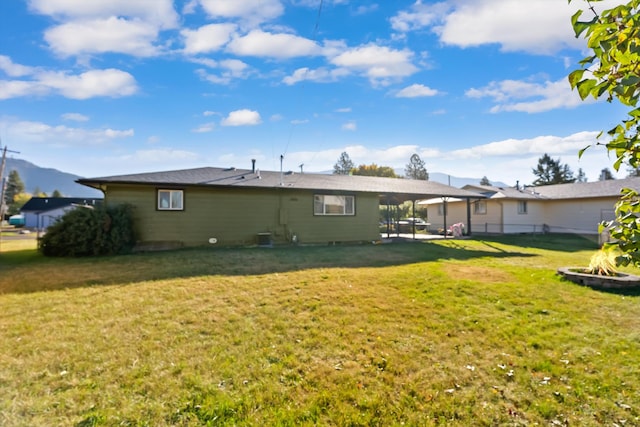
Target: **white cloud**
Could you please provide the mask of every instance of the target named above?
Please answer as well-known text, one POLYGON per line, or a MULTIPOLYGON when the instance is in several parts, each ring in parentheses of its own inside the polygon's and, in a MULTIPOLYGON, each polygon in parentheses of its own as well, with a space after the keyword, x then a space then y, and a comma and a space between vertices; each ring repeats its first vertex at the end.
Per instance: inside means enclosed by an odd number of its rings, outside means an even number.
POLYGON ((352 112, 352 108, 348 107, 343 107, 345 108, 339 108, 335 110, 334 111, 338 113, 348 113, 352 112))
POLYGON ((536 155, 541 155, 545 153, 552 155, 556 155, 570 153, 577 153, 581 149, 595 142, 599 132, 585 132, 587 131, 573 134, 565 137, 555 136, 540 136, 528 139, 509 139, 463 149, 455 150, 450 153, 449 157, 466 159, 469 158, 480 158, 488 156, 494 157, 499 156, 515 156, 531 154, 536 155))
POLYGON ((207 110, 202 113, 203 116, 207 117, 219 114, 219 113, 213 111, 207 110))
POLYGON ((195 30, 184 29, 181 32, 185 45, 184 52, 191 55, 193 54, 206 53, 219 50, 231 39, 231 36, 236 29, 236 24, 211 24, 203 26, 195 30))
POLYGON ((85 122, 89 120, 89 117, 85 115, 78 113, 66 113, 61 115, 64 120, 80 122, 85 122))
POLYGON ((133 21, 115 17, 110 18, 69 22, 49 29, 45 33, 44 38, 54 52, 63 57, 76 55, 112 52, 128 54, 134 56, 145 57, 157 55, 161 50, 153 44, 158 36, 158 27, 147 22, 133 21))
POLYGON ((93 70, 82 73, 78 75, 69 75, 63 72, 51 72, 43 73, 38 76, 39 83, 68 98, 75 99, 86 99, 99 96, 110 97, 119 97, 131 95, 137 92, 138 88, 134 78, 128 73, 115 69, 108 69, 104 70, 93 70))
POLYGON ((356 15, 364 15, 373 12, 377 11, 379 8, 378 4, 372 4, 370 5, 361 5, 357 7, 353 10, 353 14, 356 15))
POLYGON ((395 96, 399 98, 408 98, 425 97, 429 97, 437 95, 438 91, 434 89, 428 87, 421 84, 413 84, 397 92, 395 96))
POLYGON ((287 85, 293 85, 300 82, 307 81, 311 81, 319 83, 325 83, 334 82, 345 76, 349 75, 350 71, 345 68, 338 68, 334 69, 320 68, 313 70, 306 67, 295 70, 293 74, 285 77, 282 81, 287 85))
POLYGON ((0 100, 27 96, 42 95, 46 95, 50 90, 50 89, 36 82, 28 81, 16 81, 0 80, 0 100))
MULTIPOLYGON (((498 44, 503 51, 524 51, 537 54, 552 54, 566 47, 581 48, 584 42, 575 38, 570 24, 570 17, 577 9, 587 7, 581 2, 557 4, 553 1, 545 0, 530 1, 514 0, 448 0, 426 5, 419 0, 409 8, 400 12, 391 19, 392 28, 401 33, 430 28, 436 33, 444 44, 462 47, 472 47, 490 44, 498 44)), ((599 9, 621 3, 619 0, 606 0, 596 5, 599 9)))
POLYGON ((573 108, 586 103, 595 102, 590 99, 582 101, 576 91, 572 91, 567 80, 564 78, 555 82, 547 81, 540 83, 512 80, 506 80, 498 82, 491 82, 486 87, 469 89, 465 95, 471 98, 480 98, 487 97, 492 98, 496 104, 491 109, 492 113, 507 111, 512 111, 532 113, 537 113, 560 108, 573 108))
POLYGON ((436 22, 440 16, 448 7, 445 2, 440 3, 425 5, 424 6, 420 0, 418 0, 407 10, 400 11, 398 14, 390 19, 392 29, 401 32, 408 32, 426 27, 436 22))
POLYGON ((357 123, 354 121, 350 121, 348 122, 343 124, 341 128, 342 130, 351 131, 356 131, 357 129, 357 123))
POLYGON ((246 79, 250 74, 249 65, 239 60, 231 59, 229 60, 225 60, 218 62, 210 62, 208 65, 212 68, 220 69, 222 71, 218 74, 213 74, 203 69, 196 70, 196 74, 200 75, 200 78, 211 83, 218 84, 227 84, 234 79, 246 79))
POLYGON ((243 109, 230 112, 228 116, 221 121, 222 126, 251 126, 260 124, 262 121, 260 115, 257 111, 246 109, 243 109))
POLYGON ((385 46, 371 45, 371 44, 350 49, 341 53, 330 60, 335 65, 353 70, 358 71, 368 77, 372 84, 377 85, 386 85, 403 77, 407 77, 418 71, 417 67, 412 64, 413 52, 407 49, 397 50, 385 46))
POLYGON ((357 144, 317 151, 300 151, 287 153, 288 164, 296 164, 304 163, 306 171, 330 171, 343 150, 347 152, 356 165, 373 163, 403 170, 412 154, 417 153, 425 162, 428 171, 449 174, 456 177, 478 177, 486 176, 492 181, 501 181, 514 186, 517 180, 522 184, 528 184, 535 179, 532 170, 541 156, 546 153, 568 165, 575 174, 580 167, 584 170, 590 180, 596 180, 600 171, 607 166, 611 169, 612 162, 608 157, 604 148, 600 146, 594 147, 586 151, 582 158, 578 158, 578 151, 589 145, 593 145, 599 132, 584 131, 566 136, 542 136, 525 139, 511 139, 489 143, 467 148, 448 151, 417 145, 399 145, 382 148, 375 148, 357 144))
POLYGON ((58 94, 71 99, 86 99, 99 96, 118 97, 132 95, 138 91, 137 84, 133 76, 126 72, 116 69, 92 70, 76 75, 64 71, 54 72, 32 67, 25 67, 31 74, 31 80, 0 80, 0 99, 7 99, 28 96, 44 96, 54 94, 58 94))
POLYGON ((250 25, 255 25, 278 17, 285 11, 280 0, 200 0, 200 3, 208 15, 213 18, 228 18, 240 20, 250 25))
POLYGON ((39 143, 59 147, 93 145, 102 144, 112 140, 133 137, 135 133, 133 129, 120 130, 108 128, 98 129, 90 129, 60 125, 51 125, 41 122, 9 119, 4 118, 0 121, 0 125, 11 139, 23 143, 39 143))
POLYGON ((288 58, 304 56, 312 56, 320 53, 320 47, 313 41, 305 38, 290 34, 280 33, 275 34, 258 30, 253 30, 244 36, 233 39, 227 46, 227 50, 232 53, 243 56, 249 56, 279 58, 288 58))
POLYGON ((36 70, 32 67, 22 65, 13 63, 10 57, 4 55, 0 55, 0 70, 4 72, 7 76, 12 77, 20 77, 28 75, 34 73, 36 70))
POLYGON ((159 26, 166 28, 172 28, 177 25, 178 16, 173 7, 173 0, 95 0, 87 1, 65 0, 27 0, 30 10, 37 13, 50 16, 63 21, 100 18, 115 16, 124 16, 154 23, 159 26))
POLYGON ((216 128, 214 123, 205 123, 196 128, 192 129, 192 132, 197 133, 207 133, 212 131, 216 128))

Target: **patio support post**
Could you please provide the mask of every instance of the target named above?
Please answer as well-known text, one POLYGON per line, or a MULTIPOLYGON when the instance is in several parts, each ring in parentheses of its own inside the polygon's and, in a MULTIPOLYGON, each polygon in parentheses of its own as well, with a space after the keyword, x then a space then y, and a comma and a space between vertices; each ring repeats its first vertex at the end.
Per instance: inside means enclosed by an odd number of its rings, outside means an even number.
POLYGON ((386 217, 387 221, 386 220, 387 232, 387 238, 390 238, 390 219, 391 221, 390 214, 390 206, 389 195, 387 195, 386 199, 387 209, 387 213, 386 217))
POLYGON ((467 235, 470 236, 471 234, 471 205, 470 198, 467 198, 467 226, 468 224, 467 235))
POLYGON ((444 225, 443 223, 444 229, 444 239, 448 238, 447 237, 447 202, 448 198, 446 197, 442 197, 443 203, 443 215, 444 225))
POLYGON ((413 239, 415 240, 416 231, 415 216, 415 200, 412 200, 412 223, 413 239))

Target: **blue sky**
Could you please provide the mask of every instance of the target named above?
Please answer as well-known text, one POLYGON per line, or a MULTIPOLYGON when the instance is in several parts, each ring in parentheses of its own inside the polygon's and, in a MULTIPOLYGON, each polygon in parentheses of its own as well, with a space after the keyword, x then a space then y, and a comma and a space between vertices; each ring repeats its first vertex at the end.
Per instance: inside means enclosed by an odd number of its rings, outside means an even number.
MULTIPOLYGON (((626 114, 624 107, 604 102, 583 102, 569 87, 566 76, 586 53, 583 40, 574 38, 569 16, 586 4, 579 0, 491 0, 397 1, 303 0, 7 0, 0 2, 0 138, 18 157, 40 165, 88 177, 208 166, 250 168, 252 158, 262 170, 279 170, 282 154, 284 170, 329 171, 344 150, 356 164, 377 164, 403 169, 413 152, 422 156, 428 171, 525 185, 536 179, 531 170, 545 152, 569 165, 575 173, 581 167, 591 182, 614 163, 601 146, 590 149, 579 161, 578 150, 596 142, 597 133, 612 127, 626 114)), ((605 0, 604 6, 621 3, 605 0)))

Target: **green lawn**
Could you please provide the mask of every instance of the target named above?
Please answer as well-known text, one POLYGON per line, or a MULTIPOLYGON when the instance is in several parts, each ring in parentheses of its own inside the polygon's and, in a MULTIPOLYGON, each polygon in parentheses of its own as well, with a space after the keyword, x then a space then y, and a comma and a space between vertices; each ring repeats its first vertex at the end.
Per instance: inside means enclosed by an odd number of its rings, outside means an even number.
POLYGON ((556 276, 556 267, 587 264, 596 244, 576 236, 517 236, 383 245, 230 249, 210 248, 99 258, 71 259, 43 258, 25 243, 2 242, 0 257, 0 426, 173 425, 363 425, 487 425, 640 425, 640 292, 603 292, 575 285, 556 276))

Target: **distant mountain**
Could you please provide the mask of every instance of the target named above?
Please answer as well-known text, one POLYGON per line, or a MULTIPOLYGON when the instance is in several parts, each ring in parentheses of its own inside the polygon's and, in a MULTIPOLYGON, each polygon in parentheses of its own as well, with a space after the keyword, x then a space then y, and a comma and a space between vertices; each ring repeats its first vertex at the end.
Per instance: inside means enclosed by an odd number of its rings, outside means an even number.
MULTIPOLYGON (((466 185, 479 185, 482 178, 456 177, 441 173, 435 172, 429 172, 429 180, 453 186, 454 187, 460 188, 466 185)), ((492 186, 499 187, 509 187, 512 186, 499 181, 490 181, 492 186)))
POLYGON ((31 193, 38 188, 50 196, 56 189, 66 197, 90 197, 92 198, 103 197, 102 192, 76 183, 75 182, 80 176, 75 175, 50 168, 43 168, 24 160, 12 158, 7 158, 5 168, 5 177, 8 177, 10 171, 16 170, 24 183, 26 192, 31 193))

